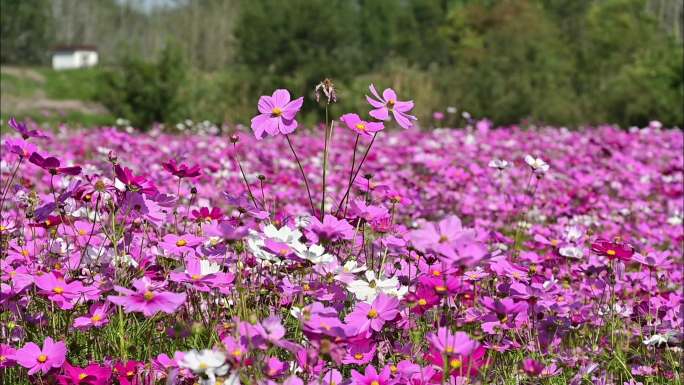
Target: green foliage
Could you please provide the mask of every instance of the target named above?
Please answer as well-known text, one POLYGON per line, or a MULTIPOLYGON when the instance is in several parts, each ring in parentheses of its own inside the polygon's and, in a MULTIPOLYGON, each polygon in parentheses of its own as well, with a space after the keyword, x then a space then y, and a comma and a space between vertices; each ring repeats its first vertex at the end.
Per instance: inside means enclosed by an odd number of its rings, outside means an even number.
POLYGON ((53 29, 53 21, 51 13, 51 0, 0 0, 0 63, 29 64, 41 64, 46 62, 49 56, 47 51, 52 43, 53 29))
POLYGON ((170 44, 162 52, 156 63, 150 63, 129 57, 124 59, 120 69, 106 71, 102 77, 102 86, 98 97, 108 109, 118 116, 126 117, 136 126, 144 129, 154 122, 174 122, 185 117, 185 100, 183 92, 187 69, 181 51, 177 46, 170 44))

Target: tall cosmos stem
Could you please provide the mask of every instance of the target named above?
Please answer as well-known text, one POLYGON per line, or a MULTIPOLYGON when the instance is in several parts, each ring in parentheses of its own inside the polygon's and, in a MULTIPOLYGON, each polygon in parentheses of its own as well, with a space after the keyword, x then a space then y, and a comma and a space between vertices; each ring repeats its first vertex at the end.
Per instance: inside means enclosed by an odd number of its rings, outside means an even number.
POLYGON ((4 204, 6 196, 10 188, 20 166, 24 158, 25 157, 21 156, 18 161, 16 166, 7 184, 3 189, 2 196, 0 200, 0 210, 4 209, 4 204))
POLYGON ((292 144, 288 134, 285 134, 285 137, 290 148, 292 152, 296 162, 298 165, 305 184, 311 209, 312 211, 312 215, 314 216, 316 215, 315 208, 312 197, 309 185, 308 180, 302 166, 298 156, 292 144))
POLYGON ((329 106, 329 101, 325 108, 326 124, 325 128, 324 149, 323 160, 322 183, 322 194, 320 210, 320 220, 323 221, 325 210, 326 181, 327 166, 328 152, 328 148, 330 137, 332 136, 332 132, 334 121, 329 122, 329 114, 328 110, 329 106))
MULTIPOLYGON (((343 204, 348 197, 353 183, 358 175, 373 144, 377 136, 377 131, 373 136, 370 143, 366 149, 362 158, 360 162, 359 166, 353 174, 353 176, 350 180, 345 193, 339 204, 336 214, 337 216, 341 210, 343 204)), ((358 135, 357 137, 357 144, 358 142, 358 135)), ((356 149, 356 143, 355 145, 355 151, 356 149)))

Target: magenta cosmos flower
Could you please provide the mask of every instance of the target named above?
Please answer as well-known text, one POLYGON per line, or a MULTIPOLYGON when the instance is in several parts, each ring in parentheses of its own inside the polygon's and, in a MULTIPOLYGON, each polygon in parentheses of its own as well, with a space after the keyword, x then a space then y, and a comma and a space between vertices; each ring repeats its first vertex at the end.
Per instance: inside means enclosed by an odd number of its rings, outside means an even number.
POLYGON ((102 385, 109 384, 112 373, 112 369, 105 366, 101 366, 97 364, 91 364, 84 368, 73 366, 66 361, 64 364, 64 375, 56 376, 61 385, 77 385, 81 384, 86 385, 102 385))
POLYGON ((132 290, 118 286, 113 287, 123 296, 108 296, 108 300, 113 303, 124 307, 125 313, 136 312, 141 312, 147 317, 153 316, 160 311, 171 314, 177 310, 186 300, 186 294, 154 290, 156 289, 147 278, 134 280, 133 286, 136 290, 132 290))
POLYGON ((372 138, 372 135, 384 129, 384 124, 380 122, 367 122, 362 120, 357 114, 352 113, 348 113, 341 116, 340 119, 350 129, 358 134, 368 138, 372 138))
POLYGON ((356 308, 345 319, 349 327, 356 330, 357 335, 365 334, 366 338, 370 337, 372 333, 371 330, 378 331, 382 330, 385 323, 394 319, 399 311, 399 301, 397 298, 380 293, 371 304, 361 302, 357 304, 356 308))
POLYGON ((175 159, 170 159, 169 161, 161 163, 164 169, 180 179, 185 178, 193 178, 201 175, 201 171, 199 165, 190 166, 183 164, 178 165, 175 159))
POLYGON ((37 147, 33 144, 26 141, 22 139, 16 138, 10 138, 5 141, 4 145, 7 152, 16 154, 22 158, 28 158, 33 152, 37 151, 37 147))
POLYGON ((630 261, 634 253, 634 248, 628 244, 617 242, 611 242, 605 239, 597 239, 592 245, 592 251, 600 255, 606 256, 610 259, 618 259, 626 262, 630 261))
POLYGON ((67 351, 65 343, 60 341, 55 343, 51 337, 48 337, 44 340, 42 350, 37 344, 30 342, 20 349, 15 352, 12 358, 20 365, 28 369, 28 374, 31 375, 39 371, 43 373, 47 373, 53 368, 60 368, 63 364, 65 360, 67 351))
POLYGON ((389 114, 391 112, 394 118, 401 127, 407 129, 413 126, 412 120, 418 120, 415 116, 407 114, 414 106, 413 101, 398 101, 397 96, 394 90, 390 88, 385 89, 381 98, 379 95, 373 84, 368 87, 372 94, 376 99, 366 96, 366 98, 369 103, 374 109, 368 113, 374 118, 378 120, 386 121, 390 119, 389 114))
POLYGON ((28 139, 32 137, 39 138, 47 138, 49 137, 39 130, 32 130, 28 129, 26 123, 16 121, 15 117, 11 117, 8 121, 8 125, 21 134, 23 139, 28 139))
POLYGON ((301 108, 303 103, 303 96, 291 101, 291 97, 289 91, 285 89, 278 89, 273 92, 272 96, 261 96, 258 103, 258 109, 260 114, 251 119, 251 126, 257 139, 263 139, 264 133, 274 136, 280 133, 286 135, 292 133, 296 129, 298 124, 294 117, 301 108))
POLYGON ((72 175, 77 175, 81 173, 81 166, 60 167, 61 162, 55 157, 50 156, 46 158, 44 158, 36 152, 33 152, 30 156, 28 161, 44 169, 53 175, 63 174, 72 175))

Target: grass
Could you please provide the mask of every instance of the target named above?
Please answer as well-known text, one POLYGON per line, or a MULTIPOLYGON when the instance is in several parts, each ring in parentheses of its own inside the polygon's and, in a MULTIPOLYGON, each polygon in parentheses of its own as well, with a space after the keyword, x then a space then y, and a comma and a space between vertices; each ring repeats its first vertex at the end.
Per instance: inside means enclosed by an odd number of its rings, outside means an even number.
MULTIPOLYGON (((26 67, 25 70, 32 70, 42 78, 18 75, 4 72, 0 75, 0 94, 2 98, 8 97, 19 98, 43 97, 54 100, 78 100, 86 102, 97 102, 98 78, 104 69, 98 67, 72 70, 56 71, 50 68, 38 67, 26 67)), ((37 109, 25 111, 13 111, 4 109, 0 113, 0 117, 5 123, 10 116, 21 120, 30 119, 40 124, 46 124, 54 127, 61 123, 65 123, 74 126, 96 126, 113 124, 115 118, 109 114, 92 114, 79 111, 44 111, 37 109)))

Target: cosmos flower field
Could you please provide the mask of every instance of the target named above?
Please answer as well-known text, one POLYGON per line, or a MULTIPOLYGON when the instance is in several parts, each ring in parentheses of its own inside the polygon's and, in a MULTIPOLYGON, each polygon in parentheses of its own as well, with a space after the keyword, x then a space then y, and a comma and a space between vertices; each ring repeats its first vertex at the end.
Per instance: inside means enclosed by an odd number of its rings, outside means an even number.
POLYGON ((573 130, 555 127, 493 127, 484 119, 456 129, 422 129, 410 113, 414 106, 390 89, 380 93, 371 86, 368 110, 335 115, 322 129, 299 126, 295 117, 304 101, 281 89, 258 100, 250 127, 232 127, 222 134, 149 132, 127 132, 108 127, 44 129, 13 120, 3 125, 0 242, 0 381, 4 384, 258 384, 262 385, 581 384, 681 384, 684 139, 682 131, 657 125, 626 130, 607 125, 573 130))

